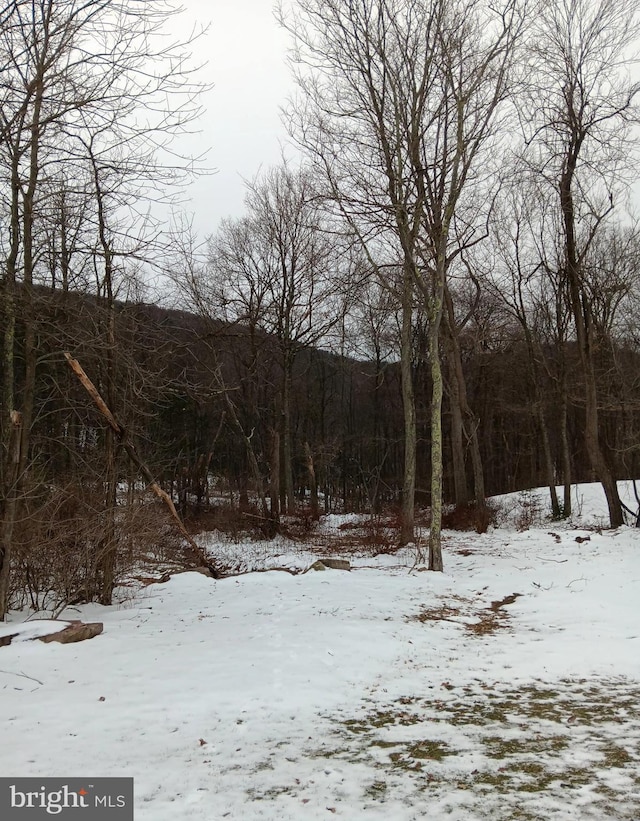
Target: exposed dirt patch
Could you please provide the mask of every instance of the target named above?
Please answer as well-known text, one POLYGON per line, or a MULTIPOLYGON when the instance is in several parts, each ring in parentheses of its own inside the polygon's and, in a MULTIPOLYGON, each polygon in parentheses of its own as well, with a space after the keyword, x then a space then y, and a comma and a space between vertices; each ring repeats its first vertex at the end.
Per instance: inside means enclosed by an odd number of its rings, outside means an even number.
POLYGON ((493 601, 489 607, 479 609, 475 601, 468 599, 460 599, 461 606, 454 606, 447 604, 424 608, 415 616, 411 618, 422 623, 442 621, 448 621, 459 625, 475 635, 482 636, 494 633, 509 626, 509 614, 501 608, 513 603, 522 594, 514 593, 499 600, 493 601))
POLYGON ((438 607, 426 608, 422 610, 413 618, 417 621, 423 623, 431 621, 452 621, 455 623, 460 623, 460 620, 463 616, 462 609, 446 605, 442 605, 438 607))
POLYGON ((506 605, 514 603, 518 597, 519 597, 523 594, 515 593, 502 598, 502 600, 494 601, 491 604, 491 610, 496 611, 506 605))

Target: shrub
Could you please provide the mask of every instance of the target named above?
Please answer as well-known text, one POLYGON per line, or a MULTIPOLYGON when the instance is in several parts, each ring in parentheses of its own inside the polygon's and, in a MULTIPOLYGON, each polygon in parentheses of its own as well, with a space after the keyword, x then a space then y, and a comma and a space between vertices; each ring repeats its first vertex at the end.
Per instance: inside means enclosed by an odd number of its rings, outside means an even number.
POLYGON ((496 523, 496 510, 490 503, 485 501, 483 505, 479 506, 474 502, 464 505, 459 505, 455 506, 443 514, 443 528, 461 531, 470 531, 474 530, 478 533, 484 533, 488 531, 489 526, 496 523))

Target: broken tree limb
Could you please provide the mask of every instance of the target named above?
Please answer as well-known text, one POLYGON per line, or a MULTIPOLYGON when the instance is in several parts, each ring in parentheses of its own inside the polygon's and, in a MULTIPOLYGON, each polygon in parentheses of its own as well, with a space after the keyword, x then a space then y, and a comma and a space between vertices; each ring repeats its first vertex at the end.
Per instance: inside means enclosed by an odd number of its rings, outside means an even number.
POLYGON ((181 534, 195 552, 199 560, 217 577, 218 573, 206 555, 205 551, 200 548, 187 531, 183 522, 179 515, 171 498, 159 485, 148 467, 138 453, 134 444, 123 427, 118 422, 115 416, 104 401, 99 392, 78 361, 67 352, 63 353, 73 371, 113 430, 131 460, 143 476, 146 481, 148 487, 167 507, 181 534))

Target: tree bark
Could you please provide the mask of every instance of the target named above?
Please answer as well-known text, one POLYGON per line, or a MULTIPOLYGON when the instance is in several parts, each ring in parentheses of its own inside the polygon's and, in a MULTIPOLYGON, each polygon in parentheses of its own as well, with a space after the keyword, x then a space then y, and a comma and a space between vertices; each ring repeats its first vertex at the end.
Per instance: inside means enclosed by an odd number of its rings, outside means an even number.
POLYGON ((442 289, 444 285, 444 278, 436 286, 436 290, 430 314, 429 345, 430 368, 432 383, 431 410, 431 518, 429 540, 429 571, 443 571, 443 564, 441 538, 442 522, 443 454, 442 415, 443 381, 439 346, 440 324, 442 313, 442 289))
POLYGON ((556 487, 555 474, 546 420, 541 400, 536 401, 536 414, 542 447, 544 464, 545 478, 547 485, 549 489, 552 515, 555 519, 559 517, 561 511, 556 487))
MULTIPOLYGON (((104 380, 108 406, 114 409, 116 398, 116 341, 113 254, 111 245, 109 240, 103 188, 100 172, 92 151, 90 151, 97 208, 99 242, 103 257, 104 271, 104 301, 106 312, 106 346, 103 354, 104 362, 104 380)), ((105 450, 105 530, 96 567, 96 580, 99 590, 99 602, 106 606, 111 605, 115 581, 116 558, 117 550, 115 520, 117 500, 117 471, 116 444, 113 428, 106 431, 105 450)))
POLYGON ((280 511, 280 433, 276 430, 272 430, 271 435, 271 452, 269 485, 270 501, 270 510, 272 518, 276 521, 279 519, 280 511))
POLYGON ((428 565, 430 571, 443 572, 442 542, 443 448, 442 415, 443 383, 440 339, 446 287, 446 252, 449 221, 446 222, 439 240, 439 249, 435 269, 432 274, 432 292, 427 303, 429 323, 429 355, 432 384, 431 409, 431 517, 429 539, 429 554, 428 565))
POLYGON ((40 119, 44 92, 44 85, 42 75, 43 67, 39 65, 34 87, 35 91, 30 128, 29 173, 27 183, 23 195, 22 236, 23 254, 23 307, 22 311, 24 326, 24 362, 25 370, 22 397, 22 421, 19 475, 23 475, 27 464, 34 408, 36 381, 36 343, 35 320, 33 309, 33 289, 34 255, 33 236, 35 195, 40 175, 39 160, 41 129, 40 119))
MULTIPOLYGON (((462 363, 462 358, 459 341, 459 330, 456 326, 453 301, 445 281, 444 294, 448 332, 452 357, 452 374, 451 379, 456 381, 457 397, 460 409, 462 429, 470 445, 474 484, 474 496, 477 507, 482 508, 485 504, 486 499, 483 464, 478 437, 479 420, 469 405, 465 378, 462 363)), ((466 489, 466 496, 468 502, 468 489, 466 489)), ((464 451, 462 457, 464 462, 464 451)))
POLYGON ((292 452, 291 413, 291 398, 292 364, 290 352, 285 352, 283 383, 283 424, 282 443, 284 486, 287 514, 293 514, 295 510, 295 503, 293 479, 292 452))
POLYGON ((415 403, 413 380, 413 350, 412 339, 413 321, 413 274, 406 263, 403 274, 401 346, 401 383, 404 425, 404 466, 402 502, 400 544, 405 545, 415 541, 415 528, 414 524, 415 508, 416 460, 417 435, 415 403))
POLYGON ((0 621, 4 620, 7 611, 10 586, 10 571, 13 542, 13 535, 17 514, 19 491, 18 492, 19 475, 22 417, 15 409, 10 415, 11 428, 8 440, 7 456, 5 468, 3 494, 4 502, 0 524, 0 621))
POLYGON ((469 495, 466 474, 463 428, 463 421, 457 377, 453 360, 454 354, 452 349, 451 338, 448 333, 449 351, 447 362, 449 367, 448 392, 449 404, 451 415, 451 438, 452 468, 454 484, 454 496, 456 506, 463 507, 469 503, 469 495))
POLYGON ((568 437, 568 392, 566 380, 566 374, 563 369, 561 377, 561 408, 560 425, 561 451, 563 471, 563 514, 564 518, 570 517, 572 513, 571 481, 572 477, 571 470, 571 456, 568 437))
POLYGON ((311 516, 314 521, 317 521, 320 517, 317 483, 315 470, 312 452, 308 442, 305 442, 305 453, 310 486, 310 498, 311 516))

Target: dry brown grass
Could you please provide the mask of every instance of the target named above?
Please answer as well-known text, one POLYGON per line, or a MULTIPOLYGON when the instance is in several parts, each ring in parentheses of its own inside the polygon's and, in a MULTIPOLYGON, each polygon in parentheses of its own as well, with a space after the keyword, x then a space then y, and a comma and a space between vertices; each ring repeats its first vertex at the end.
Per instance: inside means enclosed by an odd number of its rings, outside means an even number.
POLYGON ((474 635, 481 636, 493 634, 499 630, 508 628, 510 616, 502 607, 514 603, 520 594, 514 593, 499 600, 493 601, 489 607, 478 609, 473 600, 458 598, 462 606, 453 606, 449 604, 442 604, 438 606, 424 608, 413 619, 422 623, 442 621, 448 621, 459 625, 474 635))

